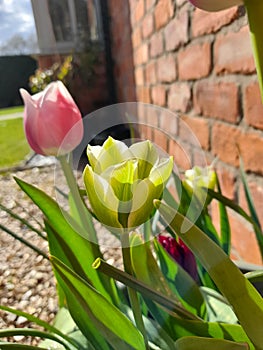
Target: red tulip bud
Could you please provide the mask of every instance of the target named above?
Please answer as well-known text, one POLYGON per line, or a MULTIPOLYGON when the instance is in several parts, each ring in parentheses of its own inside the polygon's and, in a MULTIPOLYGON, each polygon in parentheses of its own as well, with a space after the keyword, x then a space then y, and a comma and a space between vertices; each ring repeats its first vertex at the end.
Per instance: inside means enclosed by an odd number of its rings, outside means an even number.
POLYGON ((25 89, 19 89, 25 105, 24 118, 24 129, 29 144, 36 153, 44 155, 63 155, 73 150, 80 142, 83 136, 83 127, 81 114, 72 97, 62 82, 58 81, 48 85, 43 91, 32 96, 25 89))
POLYGON ((191 275, 194 280, 197 280, 197 268, 195 258, 192 252, 191 251, 184 243, 180 238, 178 242, 177 241, 177 240, 172 237, 168 236, 160 235, 158 237, 158 241, 177 263, 183 268, 191 275))

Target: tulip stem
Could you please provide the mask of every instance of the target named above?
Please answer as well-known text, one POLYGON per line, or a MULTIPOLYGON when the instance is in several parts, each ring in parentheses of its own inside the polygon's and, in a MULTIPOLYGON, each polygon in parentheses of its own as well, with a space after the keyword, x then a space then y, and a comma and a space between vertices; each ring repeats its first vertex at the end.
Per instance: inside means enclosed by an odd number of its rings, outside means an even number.
MULTIPOLYGON (((144 338, 145 345, 145 349, 148 350, 150 349, 148 343, 147 335, 143 321, 141 309, 139 299, 137 293, 133 288, 127 287, 128 291, 129 298, 135 321, 136 325, 142 334, 144 338)), ((121 233, 120 237, 122 248, 122 252, 124 268, 125 272, 133 276, 133 272, 131 260, 130 247, 129 236, 129 232, 125 231, 124 233, 121 233)))
POLYGON ((89 217, 91 215, 90 214, 84 204, 80 195, 78 186, 75 177, 73 173, 72 168, 67 160, 66 156, 61 156, 57 159, 59 159, 60 163, 66 179, 72 198, 77 209, 78 214, 79 216, 78 218, 80 223, 82 227, 85 231, 85 237, 89 239, 93 243, 97 244, 97 237, 96 232, 92 223, 89 217), (88 232, 88 238, 86 232, 88 232))

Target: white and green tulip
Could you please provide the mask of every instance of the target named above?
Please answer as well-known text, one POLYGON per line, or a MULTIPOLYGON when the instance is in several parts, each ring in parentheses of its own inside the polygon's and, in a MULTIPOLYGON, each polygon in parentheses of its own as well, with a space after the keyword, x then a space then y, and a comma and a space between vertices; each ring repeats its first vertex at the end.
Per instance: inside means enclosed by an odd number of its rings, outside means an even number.
POLYGON ((127 230, 132 230, 147 221, 154 211, 153 200, 161 198, 166 184, 171 174, 173 167, 173 157, 168 157, 160 159, 156 147, 149 141, 144 141, 136 143, 129 147, 122 142, 109 137, 102 146, 87 146, 87 153, 89 162, 84 171, 83 177, 87 193, 92 210, 99 221, 112 229, 127 230))
POLYGON ((214 189, 216 182, 216 174, 211 166, 202 168, 203 167, 196 166, 191 169, 185 171, 185 178, 183 181, 184 188, 186 189, 190 196, 195 195, 199 201, 203 206, 207 206, 209 204, 210 198, 206 193, 205 189, 214 189))
POLYGON ((262 24, 263 18, 263 0, 190 0, 193 5, 201 9, 208 11, 218 11, 222 10, 238 5, 244 5, 246 9, 247 13, 250 31, 252 45, 254 56, 258 77, 262 100, 263 102, 263 28, 262 24))

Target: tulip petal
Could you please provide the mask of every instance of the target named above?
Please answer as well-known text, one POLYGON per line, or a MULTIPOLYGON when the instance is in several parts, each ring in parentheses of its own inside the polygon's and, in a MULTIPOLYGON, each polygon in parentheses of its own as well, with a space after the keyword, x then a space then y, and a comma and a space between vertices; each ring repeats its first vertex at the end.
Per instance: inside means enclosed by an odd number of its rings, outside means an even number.
POLYGON ((88 164, 84 170, 83 177, 90 204, 98 220, 103 223, 103 224, 112 228, 122 228, 122 227, 118 220, 118 211, 119 201, 107 181, 93 171, 91 167, 88 164))
POLYGON ((139 179, 143 179, 149 176, 149 174, 152 168, 158 160, 158 153, 156 149, 152 143, 148 140, 144 141, 133 144, 129 149, 129 150, 138 161, 138 177, 139 179))
POLYGON ((156 187, 148 178, 139 182, 134 189, 131 211, 128 218, 128 228, 135 228, 145 222, 149 219, 154 210, 153 200, 161 197, 164 188, 161 185, 156 187))
POLYGON ((89 154, 88 153, 89 159, 93 157, 93 164, 95 164, 94 171, 99 174, 103 172, 108 168, 113 165, 115 165, 122 162, 127 159, 123 156, 124 153, 128 148, 123 142, 116 140, 109 136, 102 146, 89 146, 88 150, 89 154), (99 148, 97 147, 100 147, 101 151, 99 153, 99 148), (97 161, 95 162, 94 158, 97 158, 97 161))
POLYGON ((149 177, 150 181, 156 186, 161 185, 164 187, 170 176, 173 168, 173 157, 169 157, 169 158, 162 160, 158 166, 152 168, 151 173, 150 171, 149 177))
POLYGON ((73 99, 62 82, 54 82, 50 84, 41 92, 32 96, 25 90, 21 88, 20 92, 25 104, 25 109, 24 128, 27 139, 32 149, 36 152, 45 155, 60 155, 65 154, 73 150, 80 142, 83 136, 83 126, 81 114, 73 99))
POLYGON ((110 176, 110 182, 111 186, 113 189, 115 194, 120 201, 128 201, 132 199, 132 193, 131 191, 132 185, 137 178, 136 176, 137 168, 137 161, 135 160, 126 160, 128 161, 122 163, 119 165, 114 167, 112 172, 110 176))
POLYGON ((219 11, 238 5, 242 5, 244 2, 241 0, 196 0, 190 0, 193 5, 199 8, 204 10, 213 12, 214 11, 219 11))
POLYGON ((113 189, 115 194, 119 200, 118 215, 119 220, 123 227, 127 227, 128 221, 128 217, 131 210, 133 193, 132 194, 134 182, 137 180, 137 161, 133 159, 130 159, 125 162, 121 163, 120 165, 114 166, 111 173, 109 177, 110 184, 113 189))
POLYGON ((83 136, 83 126, 81 114, 73 99, 62 82, 58 81, 50 84, 47 87, 43 92, 42 99, 39 106, 39 121, 40 127, 39 138, 39 142, 42 146, 42 149, 48 154, 55 155, 59 152, 60 155, 65 154, 73 150, 80 142, 83 136))
POLYGON ((39 128, 38 121, 39 120, 38 115, 39 114, 38 107, 38 103, 37 98, 39 94, 34 95, 35 97, 34 99, 26 90, 21 88, 20 90, 19 90, 23 100, 25 106, 24 113, 24 129, 27 140, 31 148, 37 153, 43 155, 45 155, 44 151, 41 148, 37 142, 38 138, 37 136, 39 128))
POLYGON ((100 146, 94 146, 88 145, 87 148, 87 156, 90 164, 93 170, 94 171, 99 174, 101 173, 101 169, 100 164, 98 161, 99 156, 102 151, 102 147, 100 146))

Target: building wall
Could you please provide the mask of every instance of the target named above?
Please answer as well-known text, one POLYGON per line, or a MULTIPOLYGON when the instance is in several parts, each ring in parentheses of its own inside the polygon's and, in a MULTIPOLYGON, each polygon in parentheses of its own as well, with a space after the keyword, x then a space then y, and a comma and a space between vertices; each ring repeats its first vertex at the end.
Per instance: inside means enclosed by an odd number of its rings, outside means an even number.
POLYGON ((111 49, 112 57, 114 62, 113 69, 117 98, 119 102, 132 102, 136 100, 135 81, 134 71, 133 52, 131 37, 130 10, 128 0, 108 0, 108 6, 110 26, 111 49))
MULTIPOLYGON (((199 140, 208 163, 217 158, 216 164, 224 193, 228 197, 237 201, 242 207, 247 208, 241 182, 239 167, 239 153, 243 159, 248 181, 262 224, 263 224, 263 110, 261 102, 250 41, 246 15, 244 9, 235 7, 218 13, 209 13, 196 9, 187 0, 110 0, 111 8, 112 34, 116 47, 123 48, 115 51, 115 73, 117 81, 119 102, 128 100, 133 96, 122 92, 132 87, 133 82, 124 79, 126 60, 131 53, 122 46, 129 36, 127 14, 129 10, 130 18, 136 98, 139 101, 163 107, 177 114, 180 118, 168 119, 166 113, 155 116, 140 115, 140 123, 146 123, 152 127, 141 126, 142 135, 154 141, 175 157, 177 163, 182 169, 199 163, 200 152, 187 143, 188 136, 184 127, 186 123, 199 140), (178 139, 185 142, 183 148, 178 146, 178 139), (166 136, 162 131, 169 132, 174 140, 166 136)), ((233 257, 253 263, 262 263, 252 228, 230 211, 232 229, 233 257)), ((217 209, 214 204, 213 213, 216 221, 217 209)))

